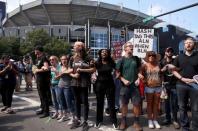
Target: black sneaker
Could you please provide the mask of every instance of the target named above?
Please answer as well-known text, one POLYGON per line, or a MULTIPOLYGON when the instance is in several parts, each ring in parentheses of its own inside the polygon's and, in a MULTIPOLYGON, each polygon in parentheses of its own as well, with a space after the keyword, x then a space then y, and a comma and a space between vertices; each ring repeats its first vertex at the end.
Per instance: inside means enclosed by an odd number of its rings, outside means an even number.
POLYGON ((88 131, 89 127, 87 122, 83 122, 82 127, 82 131, 88 131))
POLYGON ((76 120, 76 118, 71 125, 70 129, 75 129, 79 127, 80 125, 80 120, 76 120))
POLYGON ((117 115, 121 116, 122 114, 119 108, 117 108, 116 110, 115 108, 117 115))
POLYGON ((45 112, 41 111, 38 111, 37 110, 36 115, 41 115, 45 112))
POLYGON ((33 91, 32 88, 27 88, 24 90, 29 91, 33 91))
POLYGON ((8 107, 4 106, 5 107, 1 108, 1 112, 6 111, 8 107))
POLYGON ((38 118, 45 118, 50 116, 49 113, 45 113, 38 118))
POLYGON ((106 116, 110 116, 110 113, 109 108, 106 108, 105 110, 105 114, 106 116))
POLYGON ((166 119, 162 122, 162 125, 170 125, 171 123, 171 121, 166 119))
POLYGON ((113 124, 113 129, 118 130, 119 130, 119 125, 116 123, 113 124))
POLYGON ((95 128, 99 129, 101 125, 101 122, 98 123, 98 121, 94 126, 95 128))

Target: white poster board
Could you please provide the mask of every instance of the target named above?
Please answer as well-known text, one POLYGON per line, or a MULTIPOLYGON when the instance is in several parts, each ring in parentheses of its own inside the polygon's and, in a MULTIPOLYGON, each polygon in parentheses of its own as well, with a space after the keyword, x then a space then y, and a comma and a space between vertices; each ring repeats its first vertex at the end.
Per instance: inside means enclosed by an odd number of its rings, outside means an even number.
POLYGON ((134 39, 133 46, 134 44, 133 49, 133 55, 136 56, 141 57, 139 58, 144 58, 146 56, 146 52, 148 51, 152 51, 153 47, 154 30, 155 29, 134 29, 134 39))

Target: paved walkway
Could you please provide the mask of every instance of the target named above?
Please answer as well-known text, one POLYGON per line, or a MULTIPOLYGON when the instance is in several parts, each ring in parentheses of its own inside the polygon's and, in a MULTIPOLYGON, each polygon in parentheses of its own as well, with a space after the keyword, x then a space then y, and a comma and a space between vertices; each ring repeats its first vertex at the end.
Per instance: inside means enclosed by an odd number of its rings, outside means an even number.
MULTIPOLYGON (((68 125, 66 124, 67 122, 58 123, 56 120, 49 119, 51 118, 40 119, 36 116, 34 110, 36 110, 40 104, 38 94, 34 83, 34 87, 33 91, 24 91, 25 85, 23 81, 21 88, 21 92, 16 92, 13 98, 13 108, 15 109, 16 113, 11 115, 3 113, 0 113, 0 131, 52 131, 56 131, 54 130, 61 131, 70 130, 68 125)), ((90 106, 90 110, 89 117, 90 123, 94 124, 96 111, 96 103, 95 96, 94 94, 90 94, 89 98, 90 106)), ((106 131, 112 131, 113 129, 108 117, 104 116, 104 121, 105 125, 101 126, 102 127, 98 130, 106 131)), ((146 114, 145 114, 140 117, 140 121, 144 129, 144 131, 153 131, 153 129, 149 129, 147 126, 147 119, 146 114)), ((134 130, 131 126, 133 122, 133 117, 131 111, 130 111, 127 119, 129 127, 126 131, 132 131, 134 130)), ((162 126, 162 127, 161 131, 173 131, 175 130, 172 125, 168 126, 162 126)), ((159 122, 163 122, 162 121, 164 117, 163 115, 159 117, 159 122)), ((91 126, 90 131, 97 131, 98 129, 92 128, 91 126)), ((144 102, 144 114, 146 111, 146 105, 144 102)), ((78 131, 82 129, 81 128, 79 128, 74 131, 78 131)), ((132 108, 131 103, 129 107, 130 109, 132 108)), ((0 107, 2 107, 2 105, 0 102, 0 107)), ((120 116, 118 116, 119 121, 120 120, 120 116)))

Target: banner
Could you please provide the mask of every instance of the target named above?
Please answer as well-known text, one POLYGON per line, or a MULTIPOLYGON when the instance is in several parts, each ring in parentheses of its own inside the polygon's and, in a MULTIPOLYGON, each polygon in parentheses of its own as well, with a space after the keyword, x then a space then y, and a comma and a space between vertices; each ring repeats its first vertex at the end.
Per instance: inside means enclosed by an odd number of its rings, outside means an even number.
POLYGON ((146 52, 148 51, 152 51, 153 47, 154 30, 155 29, 134 29, 134 38, 133 55, 135 56, 139 56, 137 57, 144 58, 146 56, 146 52))
POLYGON ((113 49, 114 59, 116 60, 122 57, 122 47, 124 43, 125 42, 113 42, 112 45, 113 49))

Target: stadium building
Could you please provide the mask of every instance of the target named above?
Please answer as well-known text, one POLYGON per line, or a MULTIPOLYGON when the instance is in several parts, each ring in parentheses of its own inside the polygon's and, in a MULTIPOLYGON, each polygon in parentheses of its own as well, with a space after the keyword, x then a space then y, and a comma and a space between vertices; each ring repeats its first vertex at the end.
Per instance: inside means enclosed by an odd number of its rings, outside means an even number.
MULTIPOLYGON (((147 23, 139 22, 144 19, 150 17, 149 16, 140 12, 120 6, 96 1, 82 0, 38 0, 24 5, 21 5, 10 13, 5 15, 5 18, 2 23, 3 29, 0 36, 14 36, 25 40, 27 32, 37 29, 44 29, 50 36, 54 36, 64 40, 72 44, 74 42, 78 40, 82 41, 86 43, 86 47, 91 48, 91 55, 95 57, 97 56, 97 51, 102 48, 113 48, 115 43, 122 43, 128 40, 133 37, 133 30, 136 28, 152 28, 156 24, 162 22, 161 20, 155 19, 147 23)), ((160 28, 155 31, 156 37, 154 41, 155 45, 153 49, 163 53, 163 49, 171 45, 175 48, 178 53, 179 49, 179 45, 178 45, 180 38, 191 31, 186 30, 182 28, 170 25, 168 28, 168 34, 163 34, 164 30, 163 28, 160 28), (164 40, 164 38, 170 37, 170 41, 164 40), (157 35, 160 38, 159 34, 163 39, 157 39, 157 35), (172 41, 174 36, 175 40, 176 45, 172 41), (160 43, 158 47, 157 49, 157 43, 160 43)))

